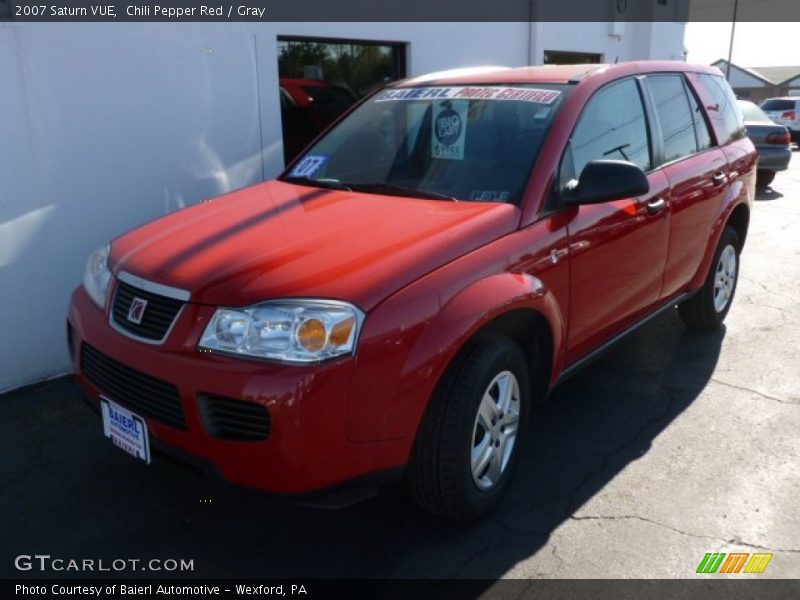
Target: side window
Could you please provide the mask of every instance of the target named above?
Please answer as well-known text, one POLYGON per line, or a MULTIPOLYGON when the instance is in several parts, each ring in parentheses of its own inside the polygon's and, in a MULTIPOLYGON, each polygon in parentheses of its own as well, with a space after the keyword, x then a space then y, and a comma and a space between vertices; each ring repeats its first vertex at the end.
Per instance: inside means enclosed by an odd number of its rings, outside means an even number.
POLYGON ((578 177, 587 163, 593 160, 611 159, 631 161, 647 172, 652 166, 648 130, 641 96, 636 80, 629 79, 618 83, 613 83, 597 92, 590 100, 583 112, 571 139, 568 154, 562 162, 562 179, 578 177), (564 172, 572 166, 570 175, 564 172))
POLYGON ((687 86, 687 92, 693 117, 695 131, 697 141, 698 151, 702 151, 712 147, 714 145, 712 139, 711 134, 702 109, 693 91, 689 88, 685 80, 683 84, 687 86))
POLYGON ((718 138, 719 143, 723 144, 743 138, 746 134, 743 117, 734 93, 725 79, 721 76, 704 74, 700 74, 699 78, 712 100, 712 104, 706 107, 710 119, 714 125, 715 130, 719 133, 718 138))
POLYGON ((652 93, 663 139, 664 161, 669 162, 696 153, 697 149, 693 120, 688 98, 680 75, 656 75, 647 77, 648 85, 652 93))

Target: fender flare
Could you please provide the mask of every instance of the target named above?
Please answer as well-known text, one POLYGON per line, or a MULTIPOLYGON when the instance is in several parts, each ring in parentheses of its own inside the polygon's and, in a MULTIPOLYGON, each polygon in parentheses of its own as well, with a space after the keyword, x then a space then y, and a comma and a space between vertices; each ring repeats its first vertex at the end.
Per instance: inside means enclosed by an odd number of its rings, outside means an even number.
POLYGON ((403 375, 414 372, 430 360, 430 348, 437 347, 445 365, 437 374, 437 382, 455 356, 475 334, 495 319, 513 310, 522 309, 539 313, 546 321, 550 329, 553 342, 553 357, 560 356, 566 333, 566 323, 555 297, 539 278, 525 273, 501 273, 478 280, 465 288, 444 305, 436 317, 427 326, 409 355, 403 370, 403 375))
POLYGON ((732 216, 737 209, 742 205, 750 214, 751 210, 751 205, 746 196, 745 186, 740 182, 736 182, 740 184, 738 193, 733 193, 728 201, 724 204, 715 221, 707 247, 696 272, 689 284, 688 289, 693 290, 701 288, 707 279, 713 258, 725 227, 730 221, 732 216), (745 198, 742 198, 742 194, 745 194, 745 198))
POLYGON ((566 331, 566 322, 554 295, 540 279, 529 274, 505 272, 478 279, 459 291, 431 312, 408 349, 389 370, 385 364, 381 364, 382 392, 379 397, 375 392, 374 382, 370 382, 379 372, 354 373, 348 412, 348 435, 352 441, 363 442, 409 438, 409 451, 420 422, 439 381, 455 356, 475 334, 497 317, 517 309, 530 310, 542 316, 549 327, 553 344, 552 382, 563 365, 563 350, 566 331))

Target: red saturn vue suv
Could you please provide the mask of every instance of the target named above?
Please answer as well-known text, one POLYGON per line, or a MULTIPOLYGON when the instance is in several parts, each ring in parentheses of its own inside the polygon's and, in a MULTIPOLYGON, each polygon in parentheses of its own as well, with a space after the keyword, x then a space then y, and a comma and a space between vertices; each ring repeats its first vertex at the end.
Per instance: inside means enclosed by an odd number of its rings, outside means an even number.
POLYGON ((205 465, 229 482, 291 496, 367 488, 403 476, 423 508, 461 522, 489 513, 507 489, 526 429, 531 404, 601 351, 661 311, 677 306, 687 326, 705 330, 719 326, 731 306, 754 195, 757 156, 731 89, 717 69, 670 61, 450 72, 398 82, 362 100, 312 143, 278 178, 218 197, 153 221, 119 237, 89 257, 83 284, 72 294, 67 334, 78 382, 101 415, 104 433, 118 446, 147 462, 156 453, 205 465))

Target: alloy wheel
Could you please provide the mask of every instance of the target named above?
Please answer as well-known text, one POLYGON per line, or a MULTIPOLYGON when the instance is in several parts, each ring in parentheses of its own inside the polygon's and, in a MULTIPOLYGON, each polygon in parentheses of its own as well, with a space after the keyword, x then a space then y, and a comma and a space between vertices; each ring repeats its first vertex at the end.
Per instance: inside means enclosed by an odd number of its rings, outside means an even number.
POLYGON ((502 371, 493 378, 483 394, 474 423, 471 453, 471 466, 473 481, 480 490, 489 490, 498 483, 506 469, 515 447, 519 423, 520 403, 520 392, 518 380, 511 371, 502 371))
POLYGON ((731 245, 727 245, 720 255, 716 268, 714 284, 714 308, 718 314, 725 310, 733 294, 737 271, 737 257, 735 248, 731 245))

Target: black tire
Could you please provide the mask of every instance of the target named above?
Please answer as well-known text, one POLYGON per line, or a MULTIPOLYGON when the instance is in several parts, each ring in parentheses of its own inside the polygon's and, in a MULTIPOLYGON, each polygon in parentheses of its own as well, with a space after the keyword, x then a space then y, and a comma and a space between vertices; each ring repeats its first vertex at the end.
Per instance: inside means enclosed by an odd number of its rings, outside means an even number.
POLYGON ((731 306, 735 292, 739 273, 739 259, 741 248, 741 242, 737 233, 732 227, 728 226, 724 229, 717 248, 706 280, 702 288, 693 296, 679 305, 679 314, 686 325, 697 330, 708 331, 718 328, 724 320, 731 306), (735 257, 735 271, 725 307, 720 310, 715 304, 715 284, 721 264, 720 259, 727 247, 732 247, 735 257))
POLYGON ((757 172, 756 183, 756 187, 761 188, 765 188, 769 186, 774 180, 776 175, 776 171, 771 171, 759 170, 757 172))
MULTIPOLYGON (((418 504, 427 511, 457 522, 466 522, 482 517, 494 509, 508 488, 513 470, 527 426, 530 403, 530 385, 527 364, 522 350, 513 340, 501 334, 487 333, 479 336, 460 352, 448 369, 431 400, 418 432, 408 469, 408 480, 411 493, 418 504), (471 456, 476 438, 476 419, 481 401, 495 378, 507 370, 516 377, 519 390, 517 433, 504 469, 490 489, 480 489, 473 475, 471 456)), ((494 436, 487 439, 490 450, 494 436)))

